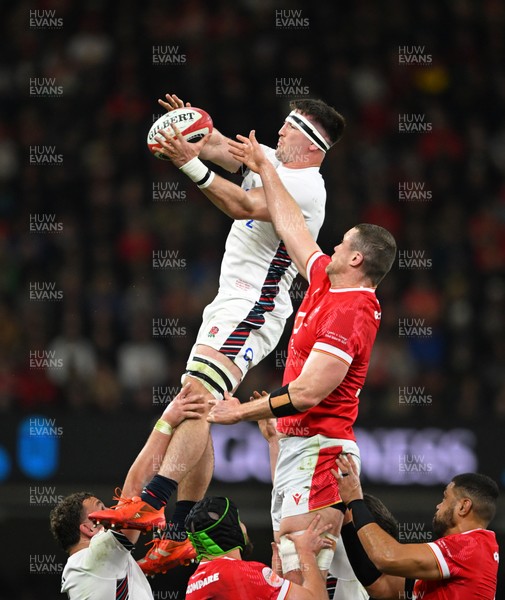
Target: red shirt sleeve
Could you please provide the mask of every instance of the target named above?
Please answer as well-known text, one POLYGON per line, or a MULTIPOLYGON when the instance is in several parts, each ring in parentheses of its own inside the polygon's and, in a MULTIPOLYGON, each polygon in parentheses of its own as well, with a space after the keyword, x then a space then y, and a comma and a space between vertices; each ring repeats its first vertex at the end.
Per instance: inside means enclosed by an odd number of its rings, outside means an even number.
POLYGON ((473 536, 467 535, 451 535, 437 540, 428 544, 434 553, 436 558, 441 575, 445 579, 462 575, 468 568, 468 562, 478 549, 478 542, 473 536))
POLYGON ((325 270, 326 266, 331 262, 331 258, 319 251, 315 251, 309 258, 306 265, 307 279, 311 288, 321 284, 322 280, 328 277, 325 270))

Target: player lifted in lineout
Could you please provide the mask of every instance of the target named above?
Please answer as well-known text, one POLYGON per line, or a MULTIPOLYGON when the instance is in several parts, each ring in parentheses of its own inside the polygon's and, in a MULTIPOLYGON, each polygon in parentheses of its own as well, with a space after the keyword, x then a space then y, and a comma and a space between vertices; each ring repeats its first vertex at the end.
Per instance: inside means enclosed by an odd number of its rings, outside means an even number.
MULTIPOLYGON (((292 312, 289 290, 297 271, 273 225, 259 175, 245 171, 241 187, 217 175, 201 162, 199 156, 216 164, 231 172, 236 172, 243 164, 229 153, 229 140, 215 128, 211 135, 192 145, 180 136, 159 135, 158 139, 174 165, 188 176, 214 204, 234 220, 226 242, 217 297, 204 311, 202 323, 188 361, 183 382, 192 381, 192 390, 213 399, 222 399, 225 392, 233 393, 247 373, 277 346, 287 318, 292 312)), ((137 514, 144 523, 146 512, 155 520, 179 485, 178 499, 167 538, 155 541, 152 550, 141 564, 143 571, 150 574, 164 571, 195 554, 185 538, 184 519, 195 502, 201 498, 202 477, 210 484, 213 468, 213 456, 208 421, 187 421, 179 425, 158 474, 146 486, 137 502, 120 502, 113 508, 91 514, 91 518, 104 524, 122 527, 137 514)), ((291 102, 291 110, 280 129, 277 149, 263 147, 269 161, 299 206, 311 235, 316 239, 324 219, 326 192, 319 168, 327 152, 342 136, 346 122, 340 114, 321 100, 304 99, 291 102)), ((167 94, 166 100, 159 102, 169 110, 183 107, 184 103, 176 96, 167 94)))

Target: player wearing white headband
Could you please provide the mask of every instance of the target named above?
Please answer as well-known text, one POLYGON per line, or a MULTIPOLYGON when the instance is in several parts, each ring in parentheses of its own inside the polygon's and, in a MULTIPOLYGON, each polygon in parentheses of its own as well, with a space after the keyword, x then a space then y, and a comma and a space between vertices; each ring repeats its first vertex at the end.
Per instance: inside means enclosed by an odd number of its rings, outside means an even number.
MULTIPOLYGON (((226 242, 217 297, 204 311, 201 327, 189 358, 183 381, 193 381, 193 390, 212 398, 222 398, 225 391, 234 392, 249 369, 256 365, 277 346, 287 319, 292 312, 289 290, 297 271, 271 222, 265 196, 259 176, 249 171, 244 172, 241 187, 213 173, 198 157, 211 161, 231 172, 237 172, 243 165, 228 152, 228 139, 215 129, 209 137, 197 143, 188 143, 181 136, 171 139, 168 135, 159 138, 165 153, 203 192, 214 204, 234 220, 226 242)), ((310 232, 316 239, 324 219, 326 191, 319 169, 328 148, 339 140, 343 133, 345 121, 337 111, 320 100, 305 99, 291 102, 291 112, 280 129, 277 147, 264 149, 283 182, 302 210, 310 232)), ((178 501, 196 501, 191 480, 193 467, 209 462, 207 485, 211 478, 213 466, 208 423, 202 418, 195 426, 190 420, 180 425, 171 442, 170 452, 161 466, 153 485, 147 484, 141 503, 130 503, 101 516, 118 527, 130 512, 141 514, 147 504, 160 510, 179 482, 185 481, 179 490, 178 501)), ((141 563, 146 573, 158 572, 164 568, 164 556, 174 556, 174 544, 163 540, 157 543, 148 555, 153 558, 141 563)), ((166 95, 167 101, 159 101, 168 110, 183 107, 184 103, 176 96, 166 95)), ((202 475, 194 485, 202 486, 202 475)))
POLYGON ((297 110, 292 110, 286 119, 286 121, 294 126, 298 129, 308 138, 311 143, 315 144, 318 148, 324 152, 328 151, 330 149, 331 145, 325 138, 324 136, 312 122, 297 110))

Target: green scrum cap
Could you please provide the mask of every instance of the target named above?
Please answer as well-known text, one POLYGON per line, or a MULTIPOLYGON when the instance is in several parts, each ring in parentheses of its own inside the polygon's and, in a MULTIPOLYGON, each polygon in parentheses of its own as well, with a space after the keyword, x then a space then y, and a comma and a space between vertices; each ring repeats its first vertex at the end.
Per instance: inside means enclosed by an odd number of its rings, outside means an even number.
POLYGON ((247 542, 245 535, 241 528, 241 524, 237 507, 232 501, 225 497, 208 497, 195 504, 186 518, 185 525, 190 540, 196 551, 198 561, 203 557, 214 556, 220 556, 235 549, 244 550, 247 542))

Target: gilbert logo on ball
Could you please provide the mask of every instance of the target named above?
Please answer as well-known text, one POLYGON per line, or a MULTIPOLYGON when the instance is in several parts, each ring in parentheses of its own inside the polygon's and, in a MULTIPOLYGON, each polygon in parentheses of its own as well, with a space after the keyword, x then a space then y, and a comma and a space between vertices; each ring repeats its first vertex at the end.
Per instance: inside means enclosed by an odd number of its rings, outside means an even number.
POLYGON ((147 144, 149 149, 154 156, 160 159, 169 160, 166 156, 161 153, 162 147, 155 139, 156 134, 161 130, 165 130, 170 136, 173 136, 173 131, 170 125, 175 124, 185 139, 189 142, 195 142, 201 139, 207 134, 212 132, 213 128, 213 123, 209 114, 201 109, 190 107, 186 107, 173 110, 160 117, 152 126, 149 131, 147 138, 147 144))

